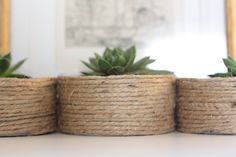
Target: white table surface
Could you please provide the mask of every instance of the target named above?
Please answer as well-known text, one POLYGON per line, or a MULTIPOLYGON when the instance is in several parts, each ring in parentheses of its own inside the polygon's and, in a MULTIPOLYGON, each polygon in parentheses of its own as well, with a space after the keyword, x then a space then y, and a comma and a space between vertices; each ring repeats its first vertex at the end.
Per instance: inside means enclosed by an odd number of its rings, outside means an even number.
POLYGON ((156 136, 123 137, 103 137, 81 136, 75 136, 56 133, 54 134, 31 137, 0 138, 0 157, 236 157, 236 136, 229 136, 195 135, 190 134, 174 133, 156 136))

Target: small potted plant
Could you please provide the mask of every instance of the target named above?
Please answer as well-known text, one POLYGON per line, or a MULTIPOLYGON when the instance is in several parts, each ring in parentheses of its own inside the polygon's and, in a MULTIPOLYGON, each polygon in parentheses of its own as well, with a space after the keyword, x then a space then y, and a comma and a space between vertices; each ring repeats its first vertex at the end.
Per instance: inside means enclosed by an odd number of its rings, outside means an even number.
POLYGON ((71 77, 59 77, 58 81, 59 93, 59 126, 61 131, 65 133, 81 135, 123 136, 138 135, 152 135, 165 133, 173 131, 175 128, 174 120, 175 94, 174 86, 175 80, 173 73, 166 71, 150 70, 147 66, 155 61, 147 57, 146 57, 134 63, 136 52, 135 47, 132 47, 125 51, 118 48, 111 49, 107 48, 102 56, 95 54, 95 57, 89 59, 90 63, 82 62, 93 71, 89 72, 81 72, 85 76, 71 77))
POLYGON ((4 56, 0 55, 0 136, 19 136, 36 135, 43 134, 55 131, 55 80, 50 78, 34 79, 28 77, 22 74, 16 73, 15 72, 26 60, 19 61, 15 66, 11 66, 11 53, 4 56))
POLYGON ((178 79, 177 82, 177 130, 184 132, 190 133, 209 134, 236 134, 236 84, 236 62, 232 58, 228 57, 227 59, 223 59, 224 63, 228 69, 228 72, 224 73, 217 73, 209 76, 214 78, 206 79, 178 79))

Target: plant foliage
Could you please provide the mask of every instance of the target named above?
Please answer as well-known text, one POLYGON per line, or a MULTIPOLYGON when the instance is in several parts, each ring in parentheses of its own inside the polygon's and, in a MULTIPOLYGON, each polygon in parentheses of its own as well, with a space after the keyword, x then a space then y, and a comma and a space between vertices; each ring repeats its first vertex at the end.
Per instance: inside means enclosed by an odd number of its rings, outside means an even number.
POLYGON ((173 73, 168 71, 162 70, 154 70, 147 68, 147 66, 155 61, 149 57, 145 57, 135 62, 136 52, 136 48, 133 46, 126 50, 123 50, 119 48, 116 48, 112 49, 106 48, 102 56, 96 53, 95 52, 95 57, 91 58, 89 58, 89 62, 82 61, 85 66, 86 66, 93 71, 89 72, 82 72, 83 75, 108 76, 109 75, 123 75, 127 74, 142 75, 149 75, 158 74, 162 75, 173 74, 173 73))
POLYGON ((12 58, 10 53, 7 53, 9 54, 2 56, 1 54, 0 57, 0 77, 9 78, 7 77, 12 78, 27 78, 27 76, 22 74, 16 73, 15 72, 22 66, 26 59, 20 61, 14 65, 12 67, 11 64, 12 58))
POLYGON ((233 58, 229 57, 228 58, 224 58, 223 61, 228 70, 228 72, 224 73, 218 73, 211 75, 208 76, 213 77, 235 77, 236 75, 236 62, 233 58))

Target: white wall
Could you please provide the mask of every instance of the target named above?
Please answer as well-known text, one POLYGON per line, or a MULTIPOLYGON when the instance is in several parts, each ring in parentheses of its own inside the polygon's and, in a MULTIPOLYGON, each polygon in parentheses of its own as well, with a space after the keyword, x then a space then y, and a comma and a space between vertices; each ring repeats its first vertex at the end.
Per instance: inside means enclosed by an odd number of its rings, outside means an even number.
POLYGON ((22 68, 21 71, 30 75, 35 76, 40 76, 55 75, 54 63, 55 59, 54 54, 55 56, 55 17, 56 11, 55 13, 56 0, 12 0, 11 9, 12 18, 11 21, 11 48, 15 61, 26 57, 28 59, 26 63, 22 68))
MULTIPOLYGON (((177 75, 181 77, 185 76, 190 77, 203 77, 208 74, 225 70, 221 60, 221 58, 226 56, 226 46, 224 8, 224 0, 175 0, 175 14, 177 18, 175 18, 175 35, 169 38, 163 39, 154 44, 146 51, 141 55, 150 55, 158 61, 151 66, 160 69, 168 69, 176 72, 177 75)), ((25 73, 36 77, 40 76, 57 75, 59 70, 56 67, 56 17, 56 0, 12 0, 12 22, 11 47, 13 55, 15 61, 27 57, 28 59, 26 63, 22 68, 21 71, 25 73)))

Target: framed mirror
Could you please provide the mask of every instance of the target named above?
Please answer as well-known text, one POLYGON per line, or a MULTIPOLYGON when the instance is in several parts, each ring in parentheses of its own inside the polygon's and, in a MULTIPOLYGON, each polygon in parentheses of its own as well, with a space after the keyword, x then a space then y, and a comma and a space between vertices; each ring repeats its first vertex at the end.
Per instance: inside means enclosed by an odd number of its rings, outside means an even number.
POLYGON ((10 38, 9 39, 10 33, 9 32, 10 26, 9 28, 10 18, 9 14, 10 12, 10 0, 0 0, 0 54, 3 55, 9 52, 10 38))

